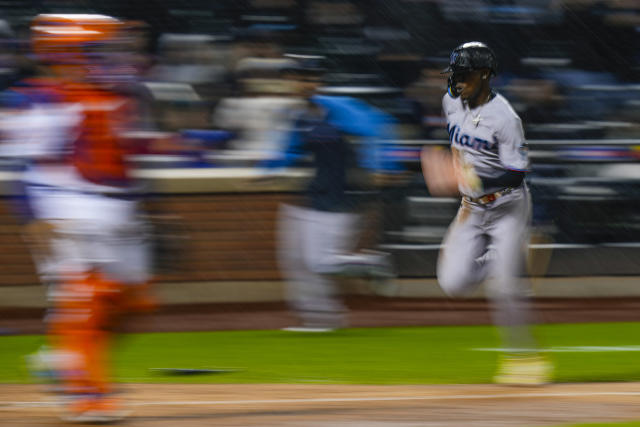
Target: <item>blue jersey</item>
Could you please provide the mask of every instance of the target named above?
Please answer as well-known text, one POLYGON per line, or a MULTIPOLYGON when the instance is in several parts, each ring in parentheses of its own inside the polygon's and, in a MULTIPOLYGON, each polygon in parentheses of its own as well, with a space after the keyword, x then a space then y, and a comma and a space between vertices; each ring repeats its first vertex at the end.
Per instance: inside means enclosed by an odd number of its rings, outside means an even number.
POLYGON ((267 167, 282 167, 291 165, 303 156, 311 155, 314 174, 308 185, 305 193, 308 205, 315 209, 325 211, 347 211, 355 208, 362 199, 360 196, 366 193, 365 180, 361 179, 368 171, 388 171, 400 169, 399 165, 385 157, 382 150, 382 142, 393 134, 391 128, 394 122, 391 117, 354 98, 342 97, 314 96, 310 101, 317 109, 304 111, 295 119, 293 129, 289 134, 280 157, 266 162, 267 167), (349 135, 361 138, 358 144, 353 144, 348 139, 349 135))

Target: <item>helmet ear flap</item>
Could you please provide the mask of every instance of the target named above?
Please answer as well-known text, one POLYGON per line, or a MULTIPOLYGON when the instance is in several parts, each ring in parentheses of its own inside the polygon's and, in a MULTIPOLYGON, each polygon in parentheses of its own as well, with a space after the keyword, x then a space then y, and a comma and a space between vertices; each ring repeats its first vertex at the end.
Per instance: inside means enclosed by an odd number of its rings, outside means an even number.
POLYGON ((452 98, 457 98, 460 94, 456 87, 456 80, 454 77, 454 73, 452 73, 448 78, 448 84, 447 91, 452 98))

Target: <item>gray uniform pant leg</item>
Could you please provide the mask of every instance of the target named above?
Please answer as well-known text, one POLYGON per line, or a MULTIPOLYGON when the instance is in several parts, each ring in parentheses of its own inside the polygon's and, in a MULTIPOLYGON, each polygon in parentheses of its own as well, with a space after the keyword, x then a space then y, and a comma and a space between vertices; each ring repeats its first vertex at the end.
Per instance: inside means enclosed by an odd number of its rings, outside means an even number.
POLYGON ((278 258, 282 273, 286 281, 286 297, 292 308, 298 312, 304 322, 310 324, 319 324, 339 326, 344 323, 342 318, 345 308, 340 300, 336 281, 332 274, 338 269, 337 265, 340 261, 340 254, 349 249, 353 243, 353 231, 357 216, 351 214, 324 212, 284 204, 280 209, 278 236, 279 240, 278 251, 278 258))
POLYGON ((490 261, 488 265, 490 280, 487 287, 488 294, 494 307, 492 311, 495 324, 502 327, 503 341, 508 347, 514 350, 523 350, 536 347, 528 325, 531 323, 531 312, 528 294, 528 283, 523 276, 525 268, 527 249, 529 239, 531 215, 531 203, 530 196, 526 188, 522 188, 507 196, 504 204, 493 207, 489 212, 491 216, 487 228, 491 242, 493 254, 489 257, 490 261))
POLYGON ((528 326, 530 319, 530 309, 526 292, 526 283, 521 277, 524 268, 530 225, 531 202, 528 192, 525 188, 521 188, 489 205, 478 205, 463 200, 457 215, 445 236, 437 267, 438 280, 442 288, 448 295, 457 297, 467 295, 490 276, 486 289, 493 308, 492 313, 495 324, 502 327, 503 341, 507 347, 518 350, 536 347, 528 326))
POLYGON ((481 256, 486 252, 488 241, 483 228, 483 221, 485 212, 483 208, 463 200, 456 216, 449 228, 443 241, 442 248, 439 255, 437 267, 437 276, 440 286, 448 296, 458 297, 469 294, 486 278, 487 272, 485 263, 481 261, 481 256))

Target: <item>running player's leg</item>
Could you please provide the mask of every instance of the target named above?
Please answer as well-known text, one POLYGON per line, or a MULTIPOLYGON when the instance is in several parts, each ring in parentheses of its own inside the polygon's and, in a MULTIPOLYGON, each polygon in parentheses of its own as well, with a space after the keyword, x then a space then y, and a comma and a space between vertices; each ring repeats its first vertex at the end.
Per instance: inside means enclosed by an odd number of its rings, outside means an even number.
POLYGON ((553 368, 551 363, 538 353, 537 346, 530 327, 531 313, 526 286, 527 282, 520 277, 523 273, 525 261, 525 249, 528 238, 530 203, 526 190, 519 190, 499 201, 504 203, 491 209, 492 215, 496 216, 489 229, 495 254, 490 264, 491 274, 494 280, 490 281, 488 289, 494 307, 492 311, 495 324, 501 327, 503 347, 508 349, 501 357, 500 363, 494 379, 495 383, 517 385, 541 385, 551 381, 553 368))
POLYGON ((291 308, 300 316, 302 321, 306 323, 307 314, 313 310, 313 302, 315 298, 310 284, 315 280, 314 276, 307 268, 304 262, 304 225, 305 219, 304 210, 295 206, 283 204, 279 209, 278 228, 278 244, 277 253, 279 268, 285 280, 285 292, 287 301, 291 308))
POLYGON ((487 249, 487 239, 482 228, 482 223, 484 211, 482 207, 474 205, 463 200, 456 217, 450 226, 445 237, 438 259, 437 272, 438 281, 443 290, 450 296, 462 296, 470 292, 485 279, 486 275, 485 263, 481 257, 487 249))
POLYGON ((490 235, 492 248, 495 252, 489 265, 489 273, 492 279, 488 284, 488 293, 494 306, 493 313, 495 324, 502 327, 503 341, 509 349, 522 350, 535 348, 535 344, 530 331, 531 314, 525 280, 521 277, 524 271, 525 259, 529 228, 530 210, 530 203, 528 195, 524 190, 519 190, 506 197, 501 206, 496 206, 491 209, 492 220, 491 225, 487 230, 490 235))
POLYGON ((331 241, 331 220, 322 212, 300 207, 285 205, 280 210, 280 222, 278 234, 279 242, 278 256, 280 266, 286 279, 286 290, 288 302, 297 313, 305 325, 309 327, 335 327, 342 326, 344 307, 336 296, 336 291, 333 277, 327 274, 321 261, 327 251, 327 246, 331 241))
POLYGON ((342 255, 353 246, 354 231, 358 216, 352 214, 309 210, 309 217, 304 226, 304 250, 305 264, 310 272, 315 276, 312 282, 314 297, 313 305, 319 312, 326 313, 327 322, 334 326, 341 326, 345 323, 344 316, 346 309, 342 303, 338 287, 337 276, 342 273, 344 268, 342 255))

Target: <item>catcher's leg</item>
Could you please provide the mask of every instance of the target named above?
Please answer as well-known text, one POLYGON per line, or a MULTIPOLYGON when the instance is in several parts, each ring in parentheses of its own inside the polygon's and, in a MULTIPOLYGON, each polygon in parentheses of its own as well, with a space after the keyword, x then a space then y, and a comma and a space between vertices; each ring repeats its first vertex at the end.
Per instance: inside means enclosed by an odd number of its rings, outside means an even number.
POLYGON ((60 379, 63 385, 63 391, 69 395, 102 394, 109 392, 108 377, 106 371, 106 349, 110 334, 107 325, 110 314, 110 303, 107 298, 110 292, 103 285, 96 274, 91 273, 73 280, 69 279, 57 287, 53 300, 54 307, 48 318, 49 335, 53 350, 65 356, 58 367, 60 379))
POLYGON ((63 419, 76 422, 110 422, 119 420, 128 414, 111 396, 112 390, 110 379, 110 359, 114 328, 122 314, 123 288, 121 284, 105 279, 101 273, 94 271, 86 277, 75 281, 69 281, 60 286, 59 298, 50 320, 50 339, 55 352, 67 356, 58 367, 65 404, 62 415, 63 419))
POLYGON ((123 315, 152 312, 157 306, 157 301, 152 291, 153 290, 151 268, 151 249, 147 237, 143 231, 146 227, 144 223, 137 220, 132 211, 133 218, 127 217, 123 218, 122 224, 118 224, 102 245, 103 257, 104 262, 100 264, 101 275, 103 282, 112 284, 113 288, 118 288, 121 295, 115 308, 118 312, 113 315, 119 320, 123 320, 123 315))

